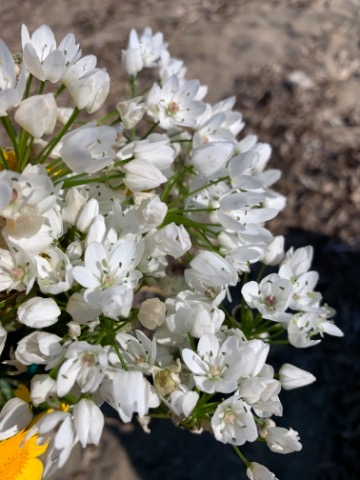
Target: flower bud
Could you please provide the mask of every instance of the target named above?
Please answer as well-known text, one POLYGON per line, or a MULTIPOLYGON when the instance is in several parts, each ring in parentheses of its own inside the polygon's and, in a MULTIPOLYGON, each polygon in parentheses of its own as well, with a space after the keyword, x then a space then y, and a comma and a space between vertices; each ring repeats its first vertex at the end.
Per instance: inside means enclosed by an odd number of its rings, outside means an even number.
POLYGON ((285 255, 284 248, 284 244, 285 240, 283 236, 280 235, 275 237, 268 243, 267 248, 264 253, 262 261, 265 265, 272 266, 279 265, 283 259, 285 255))
POLYGON ((289 390, 301 387, 312 383, 317 379, 311 373, 301 369, 293 365, 285 363, 282 366, 279 371, 279 379, 284 390, 289 390))
POLYGON ((108 95, 110 87, 110 78, 108 73, 103 69, 95 68, 77 80, 69 84, 68 89, 70 94, 78 109, 81 110, 85 108, 89 114, 94 113, 102 107, 108 95))
POLYGON ((39 139, 45 134, 51 134, 54 130, 57 118, 57 105, 53 94, 48 94, 44 95, 38 95, 30 97, 22 101, 15 115, 15 119, 17 123, 34 137, 34 138, 39 139))
POLYGON ((84 449, 89 444, 99 445, 100 440, 104 425, 104 416, 98 406, 93 401, 86 399, 81 399, 75 406, 73 410, 74 418, 74 425, 81 444, 84 449))
POLYGON ((246 473, 248 478, 251 480, 278 480, 277 477, 264 466, 256 462, 252 462, 247 469, 246 473))
POLYGON ((128 46, 126 51, 122 51, 122 64, 126 72, 130 76, 136 76, 138 72, 142 70, 144 66, 142 57, 140 49, 140 44, 139 40, 138 35, 135 29, 132 29, 130 33, 128 46))
POLYGON ((42 328, 50 326, 57 322, 61 312, 56 302, 51 298, 33 297, 18 307, 18 321, 23 324, 32 328, 42 328))
POLYGON ((179 226, 172 222, 156 232, 154 237, 156 244, 156 246, 163 254, 170 255, 175 258, 178 258, 184 255, 191 247, 191 240, 189 235, 187 231, 183 225, 179 226))
POLYGON ((139 216, 140 214, 140 219, 144 226, 153 228, 159 226, 163 221, 167 213, 168 209, 167 204, 161 201, 158 195, 157 195, 152 198, 148 198, 142 201, 138 210, 139 216))
POLYGON ((91 198, 86 204, 82 210, 79 216, 77 223, 77 228, 83 233, 87 233, 92 223, 95 218, 99 213, 99 203, 95 198, 91 198))
POLYGON ((49 375, 45 374, 39 374, 34 376, 31 380, 31 391, 30 395, 31 401, 36 407, 47 400, 51 394, 56 395, 56 390, 55 386, 56 384, 55 380, 50 377, 49 375))
POLYGON ((141 306, 138 314, 138 318, 141 324, 147 329, 152 330, 163 324, 165 320, 166 314, 166 305, 157 298, 152 298, 144 301, 141 306))
POLYGON ((292 429, 288 429, 280 427, 270 427, 266 437, 266 441, 270 450, 276 453, 286 454, 301 450, 302 446, 299 440, 298 432, 292 429))

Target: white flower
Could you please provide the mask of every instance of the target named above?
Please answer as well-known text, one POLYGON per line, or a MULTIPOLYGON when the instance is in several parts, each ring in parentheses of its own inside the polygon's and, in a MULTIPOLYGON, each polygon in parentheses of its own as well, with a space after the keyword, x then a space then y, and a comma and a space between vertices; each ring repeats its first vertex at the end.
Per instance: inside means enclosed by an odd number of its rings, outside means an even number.
POLYGON ((56 335, 46 332, 36 331, 24 337, 19 341, 15 352, 15 356, 18 361, 24 365, 39 364, 47 365, 47 368, 51 368, 58 362, 62 355, 62 348, 60 344, 62 338, 56 335))
POLYGON ((108 380, 104 382, 101 388, 101 393, 105 400, 117 410, 122 421, 126 423, 130 422, 134 413, 138 413, 140 417, 146 415, 150 408, 156 408, 160 403, 159 397, 154 392, 149 382, 144 378, 142 373, 138 371, 117 371, 112 380, 108 380))
POLYGON ((23 51, 23 60, 28 70, 37 78, 42 81, 48 80, 53 83, 60 80, 69 65, 77 60, 81 55, 81 51, 78 44, 76 46, 73 34, 69 34, 65 37, 57 48, 55 38, 53 32, 47 25, 43 25, 33 32, 31 38, 27 26, 23 25, 21 31, 23 51))
POLYGON ((156 251, 152 254, 159 257, 157 250, 159 250, 161 255, 169 255, 175 258, 182 257, 191 247, 191 240, 189 235, 187 231, 183 225, 177 225, 173 222, 158 230, 154 235, 153 240, 156 246, 156 251))
POLYGON ((130 162, 123 167, 124 173, 125 171, 124 183, 131 191, 136 192, 146 190, 150 190, 158 187, 167 181, 167 179, 158 168, 148 161, 146 160, 137 159, 130 162))
POLYGON ((62 219, 64 223, 72 225, 76 225, 77 220, 80 212, 86 203, 86 198, 80 193, 78 189, 74 188, 71 188, 66 190, 65 199, 61 211, 62 219))
POLYGON ((81 210, 76 223, 76 226, 78 230, 83 233, 87 233, 91 225, 99 213, 99 204, 96 198, 90 198, 86 204, 85 204, 81 210))
POLYGON ((39 139, 45 134, 49 134, 53 133, 56 124, 57 116, 57 105, 53 94, 49 94, 32 96, 22 101, 17 110, 14 117, 17 123, 32 135, 34 138, 39 139))
POLYGON ((117 242, 109 252, 105 248, 100 242, 93 242, 89 244, 85 252, 85 261, 84 266, 76 266, 73 270, 73 276, 78 283, 87 289, 84 298, 92 307, 100 306, 112 318, 116 319, 118 315, 122 315, 129 310, 127 306, 131 307, 132 297, 132 290, 136 285, 141 276, 140 272, 135 269, 142 253, 140 243, 140 249, 134 240, 126 240, 117 242))
POLYGON ((143 61, 140 49, 140 44, 139 40, 138 35, 135 29, 131 29, 129 39, 128 45, 126 50, 122 52, 122 64, 126 72, 130 76, 134 76, 143 69, 143 61))
POLYGON ((221 141, 223 142, 212 143, 206 144, 192 150, 191 155, 191 161, 200 174, 206 177, 212 177, 218 173, 227 163, 233 151, 234 145, 229 142, 221 141))
POLYGON ((268 243, 263 255, 262 262, 266 265, 272 266, 277 265, 283 260, 285 254, 284 249, 285 238, 281 235, 275 237, 268 243))
POLYGON ((7 401, 3 407, 0 413, 0 441, 4 440, 14 435, 23 429, 26 428, 31 421, 33 417, 29 404, 23 400, 15 397, 7 401))
POLYGON ((107 354, 103 347, 99 345, 92 345, 84 341, 71 343, 65 354, 66 361, 61 366, 58 373, 56 381, 57 385, 57 393, 59 397, 65 396, 71 389, 76 382, 80 388, 82 393, 91 393, 97 391, 104 377, 108 363, 107 358, 107 354))
POLYGON ((289 430, 284 428, 278 427, 269 427, 267 430, 266 441, 270 450, 276 453, 286 454, 301 450, 302 446, 299 440, 298 432, 290 428, 289 430))
POLYGON ((73 281, 72 272, 72 266, 68 257, 58 247, 51 247, 45 251, 47 257, 45 258, 40 256, 36 257, 37 268, 38 272, 38 279, 37 279, 40 289, 44 293, 49 293, 53 295, 56 295, 62 292, 68 291, 71 287, 73 281))
POLYGON ((80 324, 93 322, 97 320, 102 311, 101 306, 95 307, 91 307, 85 300, 83 294, 76 292, 71 295, 68 301, 66 308, 66 312, 71 316, 74 321, 80 324))
POLYGON ((226 339, 221 346, 219 341, 214 334, 205 334, 200 339, 197 348, 197 353, 190 349, 186 348, 182 350, 182 356, 185 364, 193 374, 196 386, 202 391, 208 393, 220 392, 223 393, 230 393, 236 391, 238 379, 241 375, 241 356, 238 339, 233 336, 226 339))
POLYGON ((105 69, 94 68, 86 73, 78 79, 68 83, 68 89, 70 94, 78 109, 81 110, 85 108, 89 114, 96 112, 104 105, 110 89, 110 79, 109 75, 105 69))
POLYGON ((122 160, 131 159, 132 157, 136 160, 145 160, 155 167, 162 171, 164 171, 168 169, 174 161, 175 155, 175 151, 170 144, 169 139, 166 135, 156 134, 153 133, 145 139, 129 143, 118 152, 117 157, 122 160))
POLYGON ((242 288, 242 294, 246 302, 251 308, 255 308, 261 313, 264 318, 280 322, 288 321, 292 315, 285 313, 289 305, 292 293, 293 292, 291 283, 288 280, 280 278, 278 274, 271 274, 261 280, 260 284, 254 281, 246 283, 242 288))
POLYGON ((52 396, 56 396, 56 384, 55 380, 46 374, 38 374, 33 376, 31 380, 30 395, 31 401, 34 406, 38 406, 52 396))
POLYGON ((179 78, 174 74, 168 79, 166 80, 162 88, 154 84, 148 95, 147 102, 149 106, 149 112, 160 125, 163 129, 168 129, 174 126, 190 127, 194 127, 196 123, 196 117, 204 112, 206 108, 205 104, 195 99, 200 87, 199 80, 184 81, 180 82, 179 78))
POLYGON ((194 409, 196 405, 199 398, 199 394, 197 392, 190 390, 183 385, 179 385, 177 389, 173 391, 167 401, 163 400, 163 401, 171 410, 177 417, 182 418, 186 418, 190 416, 194 409))
POLYGON ((283 413, 283 409, 280 401, 278 395, 281 389, 280 382, 272 378, 267 378, 260 373, 258 377, 242 378, 237 394, 248 404, 254 409, 257 415, 263 418, 267 418, 273 415, 281 416, 283 413))
POLYGON ((217 440, 223 443, 229 443, 233 445, 242 445, 247 441, 252 442, 256 440, 258 436, 258 433, 255 421, 250 411, 250 407, 237 396, 232 396, 220 404, 215 411, 211 420, 211 424, 214 435, 217 440))
POLYGON ((43 478, 50 478, 54 472, 65 464, 78 440, 78 438, 71 413, 63 411, 53 411, 47 413, 41 417, 30 430, 29 434, 38 434, 38 441, 42 443, 47 442, 50 444, 42 458, 44 469, 43 478))
POLYGON ((72 171, 76 173, 95 173, 112 163, 114 156, 114 152, 112 147, 115 142, 116 132, 114 128, 106 126, 100 126, 98 127, 90 125, 72 131, 63 137, 60 152, 63 160, 72 171))
POLYGON ((8 115, 7 114, 8 109, 18 105, 23 95, 25 87, 25 69, 22 67, 18 82, 16 76, 16 66, 10 51, 4 42, 0 39, 0 117, 8 115))
POLYGON ((19 246, 11 248, 11 251, 5 250, 0 248, 0 291, 8 290, 17 290, 19 291, 26 290, 26 293, 29 293, 35 281, 36 269, 32 258, 25 254, 19 246))
POLYGON ((149 228, 155 228, 159 226, 163 221, 167 213, 168 209, 167 204, 161 201, 158 195, 154 195, 154 196, 143 200, 137 210, 142 227, 149 228))
POLYGON ((171 332, 182 335, 189 333, 194 337, 199 338, 206 334, 214 334, 219 331, 221 326, 224 322, 225 316, 224 312, 216 307, 198 300, 191 300, 183 299, 179 296, 175 299, 167 299, 168 311, 168 315, 166 319, 166 325, 171 332))
MULTIPOLYGON (((157 354, 157 346, 155 338, 151 340, 140 330, 135 330, 136 337, 130 334, 122 333, 116 335, 116 339, 120 346, 125 361, 129 368, 141 371, 145 374, 155 365, 157 354)), ((115 352, 109 356, 111 362, 116 365, 120 366, 119 359, 115 352)))
POLYGON ((56 302, 51 298, 33 297, 19 306, 17 313, 19 322, 31 328, 44 328, 52 325, 56 323, 61 313, 61 311, 56 302))
POLYGON ((252 462, 246 471, 247 477, 251 480, 278 480, 278 478, 264 466, 255 462, 252 462))
POLYGON ((99 444, 105 421, 104 420, 104 416, 100 409, 93 401, 86 399, 82 399, 73 407, 74 424, 77 435, 83 448, 90 444, 98 445, 99 444))
POLYGON ((184 79, 186 74, 186 68, 183 61, 179 59, 171 57, 169 52, 166 50, 162 50, 160 58, 160 66, 159 75, 163 83, 170 77, 175 74, 181 79, 184 79))
POLYGON ((154 67, 163 50, 165 50, 166 46, 163 42, 163 35, 159 32, 153 35, 151 29, 148 27, 143 30, 140 40, 135 29, 131 29, 127 49, 122 51, 122 64, 126 72, 130 76, 135 76, 145 67, 154 67))
POLYGON ((220 222, 226 229, 238 231, 245 235, 250 239, 252 238, 258 241, 267 241, 269 238, 269 233, 262 225, 264 222, 274 218, 278 214, 278 210, 271 208, 266 208, 262 205, 265 198, 262 193, 248 191, 244 192, 233 190, 223 195, 220 199, 220 206, 217 215, 220 222))
POLYGON ((190 263, 191 269, 185 270, 185 279, 189 286, 195 289, 200 289, 200 291, 204 288, 235 286, 238 281, 238 275, 234 266, 218 254, 211 251, 203 251, 198 253, 190 263))
POLYGON ((341 337, 344 335, 340 328, 335 325, 332 321, 326 320, 326 314, 322 313, 300 313, 293 316, 287 325, 288 331, 289 342, 294 346, 298 348, 306 348, 315 345, 321 341, 320 339, 311 339, 319 333, 321 337, 325 333, 334 336, 341 337))
POLYGON ((312 383, 317 379, 311 373, 290 364, 286 363, 282 365, 279 371, 279 378, 281 385, 284 390, 290 390, 304 386, 312 383))
POLYGON ((62 77, 62 81, 67 87, 88 73, 96 68, 97 60, 96 55, 88 55, 83 57, 76 61, 68 67, 66 71, 62 77))

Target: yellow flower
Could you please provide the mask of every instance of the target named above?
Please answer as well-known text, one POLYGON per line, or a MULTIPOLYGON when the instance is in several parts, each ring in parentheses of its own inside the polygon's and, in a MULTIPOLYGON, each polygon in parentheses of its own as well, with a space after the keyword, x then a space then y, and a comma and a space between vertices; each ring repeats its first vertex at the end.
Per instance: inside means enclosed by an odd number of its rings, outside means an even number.
POLYGON ((43 471, 43 464, 37 457, 44 453, 46 451, 48 444, 40 445, 36 444, 37 438, 37 434, 24 441, 25 438, 28 432, 27 430, 22 430, 15 435, 7 439, 0 442, 0 476, 1 480, 41 480, 43 471))

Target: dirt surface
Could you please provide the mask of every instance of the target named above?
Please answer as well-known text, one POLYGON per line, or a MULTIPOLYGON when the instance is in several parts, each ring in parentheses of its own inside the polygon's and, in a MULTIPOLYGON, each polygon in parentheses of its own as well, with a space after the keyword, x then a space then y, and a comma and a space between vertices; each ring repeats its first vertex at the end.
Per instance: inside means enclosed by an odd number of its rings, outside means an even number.
POLYGON ((98 65, 107 68, 112 78, 112 87, 108 105, 113 105, 126 95, 126 81, 120 65, 121 49, 126 46, 130 28, 141 30, 147 25, 164 33, 172 55, 184 59, 188 68, 188 78, 197 78, 209 87, 208 101, 214 102, 230 95, 237 95, 237 107, 243 114, 247 125, 246 132, 256 133, 261 141, 269 141, 274 149, 271 165, 283 169, 283 176, 276 188, 288 196, 288 207, 272 225, 275 233, 285 233, 290 226, 338 237, 347 242, 360 244, 360 222, 356 222, 360 208, 360 57, 359 52, 360 0, 152 0, 143 1, 91 0, 1 0, 0 9, 2 29, 1 36, 13 50, 20 50, 20 23, 25 23, 31 31, 43 23, 50 25, 59 41, 67 32, 74 32, 85 54, 95 54, 98 58, 98 65))
MULTIPOLYGON (((256 133, 260 141, 269 141, 274 149, 271 166, 283 169, 283 176, 275 188, 288 196, 287 208, 272 223, 273 233, 288 233, 292 227, 339 239, 358 248, 360 241, 360 223, 358 219, 360 204, 360 0, 198 0, 123 0, 0 0, 1 36, 14 51, 20 50, 20 27, 23 22, 32 31, 44 22, 53 29, 59 42, 67 32, 73 32, 80 43, 84 54, 95 54, 98 58, 98 65, 107 68, 113 82, 107 106, 113 105, 127 94, 124 75, 120 66, 121 49, 126 46, 130 27, 142 30, 146 25, 163 32, 172 55, 184 60, 188 69, 187 79, 196 78, 209 87, 208 101, 214 102, 231 95, 237 95, 237 107, 243 114, 246 124, 245 133, 256 133)), ((123 431, 120 437, 123 444, 119 444, 119 433, 108 428, 100 447, 76 453, 64 473, 58 476, 58 480, 137 479, 163 478, 183 479, 196 477, 176 476, 176 464, 172 473, 150 474, 151 463, 147 474, 134 470, 128 455, 132 456, 135 465, 140 456, 125 452, 123 445, 129 439, 123 431)), ((308 472, 302 478, 351 478, 346 476, 313 476, 308 472)), ((233 457, 222 457, 223 461, 236 462, 233 457)), ((242 478, 239 474, 222 478, 242 478)), ((342 250, 350 248, 341 244, 342 250)), ((282 480, 295 477, 283 476, 282 480)))

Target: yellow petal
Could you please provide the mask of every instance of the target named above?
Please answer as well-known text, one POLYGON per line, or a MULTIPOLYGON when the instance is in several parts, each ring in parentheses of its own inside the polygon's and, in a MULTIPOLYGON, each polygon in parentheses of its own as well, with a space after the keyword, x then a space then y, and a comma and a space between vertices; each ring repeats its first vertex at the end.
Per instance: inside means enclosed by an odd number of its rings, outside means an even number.
POLYGON ((37 445, 37 435, 35 435, 26 440, 25 439, 28 432, 23 430, 12 437, 1 442, 0 443, 0 476, 1 480, 41 480, 43 469, 43 464, 37 457, 41 455, 46 451, 48 444, 41 445, 37 445))

